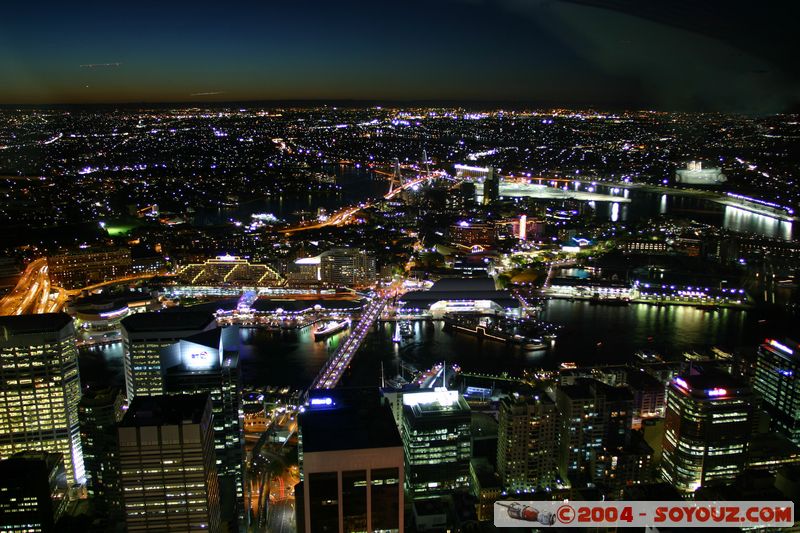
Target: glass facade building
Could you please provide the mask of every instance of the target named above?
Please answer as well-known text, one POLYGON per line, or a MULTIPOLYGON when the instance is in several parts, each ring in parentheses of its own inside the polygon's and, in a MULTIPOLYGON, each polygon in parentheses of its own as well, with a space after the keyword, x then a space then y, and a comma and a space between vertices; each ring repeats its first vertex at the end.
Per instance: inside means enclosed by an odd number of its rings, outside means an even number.
POLYGON ((401 433, 405 452, 406 488, 411 497, 420 498, 449 493, 458 489, 468 489, 470 482, 470 462, 472 458, 471 413, 469 406, 459 392, 437 389, 433 391, 406 393, 403 397, 403 420, 401 433))
POLYGON ((70 483, 83 483, 85 478, 84 463, 80 435, 78 408, 81 394, 75 333, 71 317, 63 313, 10 316, 0 317, 0 459, 4 459, 19 451, 36 450, 62 454, 70 483))
POLYGON ((131 315, 122 320, 122 334, 124 345, 124 363, 126 395, 129 402, 137 395, 159 395, 164 393, 161 363, 161 351, 184 338, 216 327, 216 322, 212 313, 189 311, 167 313, 163 312, 150 312, 131 315))
POLYGON ((97 506, 113 516, 117 515, 121 508, 118 486, 119 470, 117 444, 117 423, 123 418, 125 402, 120 389, 113 387, 98 389, 88 389, 84 391, 78 408, 80 424, 80 430, 86 473, 88 494, 97 506))
POLYGON ((785 341, 781 342, 773 339, 768 339, 758 348, 753 388, 762 398, 762 406, 770 416, 770 429, 782 433, 796 444, 800 444, 800 382, 798 378, 800 374, 800 345, 792 341, 785 341))
POLYGON ((675 377, 669 384, 663 443, 661 474, 663 478, 681 492, 692 493, 700 487, 719 482, 728 482, 736 477, 745 467, 749 441, 751 437, 755 399, 749 387, 745 384, 720 371, 697 372, 694 368, 692 373, 675 377))

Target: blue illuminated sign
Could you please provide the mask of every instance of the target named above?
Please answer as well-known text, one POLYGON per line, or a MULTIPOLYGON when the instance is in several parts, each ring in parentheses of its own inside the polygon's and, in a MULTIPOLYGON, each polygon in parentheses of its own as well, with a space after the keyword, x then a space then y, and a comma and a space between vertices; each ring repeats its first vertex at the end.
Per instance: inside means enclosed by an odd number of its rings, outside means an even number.
POLYGON ((335 404, 334 403, 333 399, 329 397, 323 397, 321 398, 314 398, 310 399, 310 405, 314 407, 329 407, 335 404))

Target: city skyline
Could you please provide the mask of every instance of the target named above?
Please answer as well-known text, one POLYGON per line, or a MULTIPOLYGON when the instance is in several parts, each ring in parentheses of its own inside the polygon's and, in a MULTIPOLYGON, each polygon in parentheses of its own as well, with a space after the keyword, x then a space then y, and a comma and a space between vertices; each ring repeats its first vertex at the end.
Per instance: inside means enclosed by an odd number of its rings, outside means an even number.
POLYGON ((800 338, 800 76, 793 45, 800 6, 713 0, 410 0, 371 1, 58 3, 5 5, 0 26, 0 387, 0 531, 105 533, 183 531, 258 533, 486 533, 556 526, 590 529, 725 526, 738 530, 800 528, 800 338))

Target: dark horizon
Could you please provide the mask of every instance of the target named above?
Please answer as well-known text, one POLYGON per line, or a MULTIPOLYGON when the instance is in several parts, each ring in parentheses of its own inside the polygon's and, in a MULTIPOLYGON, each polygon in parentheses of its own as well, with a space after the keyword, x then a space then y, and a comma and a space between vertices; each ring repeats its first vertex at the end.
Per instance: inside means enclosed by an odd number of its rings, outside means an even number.
POLYGON ((452 99, 400 100, 369 99, 253 99, 249 100, 161 101, 101 102, 69 103, 0 103, 0 110, 114 110, 180 108, 228 108, 243 107, 308 109, 329 107, 350 109, 383 108, 426 108, 459 109, 488 112, 496 111, 543 112, 558 110, 586 111, 616 113, 643 113, 648 112, 663 113, 755 116, 786 115, 800 114, 800 104, 796 104, 783 110, 756 113, 740 111, 709 109, 694 109, 690 110, 661 108, 620 104, 583 102, 564 103, 539 101, 456 100, 452 99))
POLYGON ((304 101, 507 103, 518 105, 733 112, 764 114, 797 109, 800 102, 800 80, 791 52, 791 26, 797 7, 761 6, 756 13, 746 3, 712 0, 701 5, 682 0, 649 2, 646 7, 628 0, 545 0, 534 2, 465 0, 411 1, 398 4, 350 0, 331 5, 302 0, 288 5, 223 5, 200 1, 188 7, 142 3, 131 9, 124 6, 16 5, 8 8, 0 25, 0 70, 6 74, 0 100, 5 106, 93 104, 200 104, 226 102, 304 101))

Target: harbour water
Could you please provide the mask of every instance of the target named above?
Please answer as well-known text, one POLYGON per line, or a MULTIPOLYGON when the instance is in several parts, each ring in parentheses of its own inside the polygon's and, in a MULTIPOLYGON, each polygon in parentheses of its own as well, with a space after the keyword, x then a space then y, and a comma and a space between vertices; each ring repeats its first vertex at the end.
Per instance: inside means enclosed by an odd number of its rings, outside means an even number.
MULTIPOLYGON (((638 304, 622 307, 596 306, 587 302, 552 300, 545 303, 542 318, 563 326, 557 341, 546 350, 527 351, 523 348, 454 332, 443 331, 441 323, 414 323, 413 336, 400 343, 392 342, 392 328, 381 324, 367 337, 343 383, 353 385, 379 384, 382 362, 387 376, 397 374, 401 360, 423 370, 441 360, 460 364, 467 371, 519 374, 524 368, 556 368, 563 360, 586 364, 616 363, 630 360, 638 349, 650 349, 676 359, 684 350, 713 346, 751 349, 766 336, 781 337, 793 331, 793 325, 765 310, 747 310, 724 309, 711 312, 688 307, 658 307, 638 304)), ((310 383, 329 354, 347 333, 336 334, 321 342, 315 342, 310 329, 292 332, 269 332, 261 330, 243 330, 240 357, 244 383, 251 385, 287 385, 303 388, 310 383)), ((616 221, 636 221, 660 215, 677 215, 737 231, 787 239, 793 238, 791 223, 701 199, 633 190, 618 192, 628 197, 631 203, 589 203, 596 217, 616 221)), ((380 194, 386 182, 365 170, 337 169, 343 191, 324 200, 312 196, 259 199, 231 209, 199 211, 197 224, 216 224, 232 218, 247 218, 253 213, 267 212, 288 216, 298 210, 314 210, 320 206, 331 209, 380 194)), ((122 344, 82 349, 81 368, 83 381, 124 385, 122 366, 122 344)))
MULTIPOLYGON (((685 350, 715 346, 736 350, 751 350, 766 337, 782 337, 793 331, 790 321, 768 311, 725 309, 710 312, 687 306, 658 307, 641 304, 614 306, 593 305, 585 301, 548 300, 541 317, 562 326, 559 336, 548 350, 529 351, 518 345, 512 345, 451 331, 444 331, 441 322, 413 322, 412 336, 398 343, 392 341, 393 324, 380 324, 368 335, 343 381, 343 385, 370 385, 379 383, 382 363, 386 376, 391 377, 398 373, 401 361, 423 370, 440 361, 459 364, 464 370, 497 374, 505 372, 516 376, 527 368, 556 368, 561 362, 570 361, 586 365, 632 361, 636 351, 642 349, 654 350, 669 359, 677 359, 685 350)), ((312 381, 328 356, 348 333, 336 334, 321 342, 314 342, 310 328, 298 331, 276 332, 254 329, 242 329, 240 359, 244 384, 253 386, 282 385, 305 388, 312 381)), ((122 371, 122 344, 83 349, 81 353, 81 372, 83 382, 104 382, 124 386, 122 371)))

